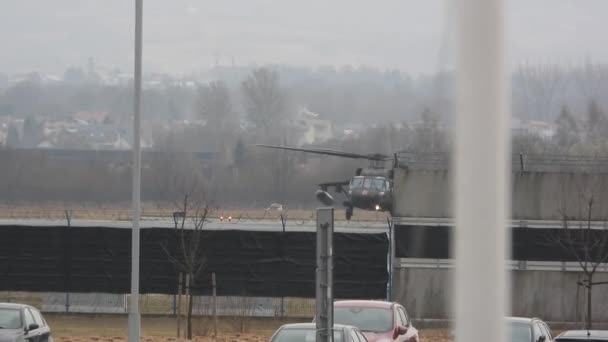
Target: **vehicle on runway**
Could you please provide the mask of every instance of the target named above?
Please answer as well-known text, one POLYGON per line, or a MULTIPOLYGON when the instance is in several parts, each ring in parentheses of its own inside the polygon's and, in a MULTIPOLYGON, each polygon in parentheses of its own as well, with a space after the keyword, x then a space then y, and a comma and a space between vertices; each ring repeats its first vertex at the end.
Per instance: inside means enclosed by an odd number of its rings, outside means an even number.
POLYGON ((327 149, 307 149, 274 145, 256 144, 260 147, 318 154, 355 159, 367 159, 370 163, 368 168, 359 168, 355 171, 355 175, 350 180, 331 182, 326 182, 317 185, 321 188, 316 193, 316 198, 325 205, 329 206, 333 205, 334 201, 333 197, 327 191, 333 187, 337 193, 343 193, 348 199, 342 203, 346 209, 346 219, 350 220, 353 214, 354 208, 370 211, 380 211, 392 213, 393 205, 393 177, 394 173, 393 168, 387 168, 386 163, 392 160, 394 168, 398 164, 396 155, 392 157, 388 155, 378 153, 374 154, 359 154, 327 149))
POLYGON ((40 312, 35 308, 29 305, 12 303, 0 303, 0 341, 5 342, 21 342, 25 341, 38 342, 52 342, 51 332, 50 328, 40 312))

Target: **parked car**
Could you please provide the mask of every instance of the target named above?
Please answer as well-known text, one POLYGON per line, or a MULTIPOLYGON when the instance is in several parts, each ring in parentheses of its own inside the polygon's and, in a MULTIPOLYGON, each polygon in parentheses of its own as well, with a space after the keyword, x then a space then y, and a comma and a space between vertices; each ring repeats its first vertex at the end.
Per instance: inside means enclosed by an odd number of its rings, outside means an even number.
POLYGON ((413 325, 404 307, 398 303, 385 301, 357 300, 339 301, 334 302, 334 323, 354 326, 358 327, 369 342, 420 342, 418 330, 413 325))
POLYGON ((51 330, 43 316, 37 309, 31 306, 23 304, 7 303, 0 303, 0 342, 52 342, 51 330))
MULTIPOLYGON (((287 324, 280 327, 273 335, 270 339, 270 342, 312 342, 316 341, 316 323, 297 323, 295 324, 287 324)), ((334 334, 334 342, 368 342, 368 341, 359 329, 355 327, 346 325, 334 324, 333 330, 334 334)))
POLYGON ((551 342, 553 339, 551 331, 545 322, 538 318, 508 317, 510 333, 512 342, 551 342))
POLYGON ((557 336, 554 340, 556 342, 578 342, 582 341, 593 342, 603 342, 608 341, 608 331, 604 330, 569 330, 571 331, 566 331, 557 336))

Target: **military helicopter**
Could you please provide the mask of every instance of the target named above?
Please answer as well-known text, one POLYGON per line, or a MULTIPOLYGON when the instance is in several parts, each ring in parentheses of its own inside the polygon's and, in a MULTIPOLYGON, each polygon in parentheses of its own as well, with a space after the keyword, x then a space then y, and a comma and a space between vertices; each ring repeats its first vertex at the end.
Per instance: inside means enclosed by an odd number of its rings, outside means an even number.
POLYGON ((392 214, 393 200, 393 180, 394 172, 392 168, 386 168, 386 163, 392 160, 394 164, 398 162, 396 154, 392 157, 388 155, 378 153, 374 154, 358 154, 328 149, 308 149, 283 146, 260 144, 255 145, 260 147, 318 154, 355 159, 366 159, 370 162, 368 168, 358 168, 351 180, 332 182, 327 182, 319 184, 320 189, 316 191, 316 198, 325 205, 331 206, 335 203, 333 197, 329 194, 328 189, 333 187, 337 193, 342 193, 348 198, 344 203, 346 220, 350 220, 353 214, 354 208, 370 211, 375 211, 388 212, 392 214))

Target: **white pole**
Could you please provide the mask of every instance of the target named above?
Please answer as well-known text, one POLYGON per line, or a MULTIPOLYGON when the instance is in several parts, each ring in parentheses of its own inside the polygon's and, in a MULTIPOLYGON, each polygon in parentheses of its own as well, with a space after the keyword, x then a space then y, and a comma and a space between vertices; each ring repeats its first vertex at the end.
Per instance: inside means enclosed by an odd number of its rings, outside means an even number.
POLYGON ((482 341, 490 339, 505 342, 507 333, 504 317, 508 314, 509 292, 509 280, 506 268, 507 253, 510 239, 507 238, 507 219, 510 212, 510 163, 509 84, 506 66, 504 0, 459 0, 455 6, 457 23, 457 106, 458 118, 456 126, 454 201, 456 225, 453 239, 455 258, 455 273, 454 312, 456 341, 482 341))
POLYGON ((135 0, 135 50, 134 73, 134 110, 133 133, 133 154, 132 171, 133 175, 132 212, 132 255, 131 286, 130 307, 128 325, 128 342, 139 342, 141 326, 139 307, 139 270, 140 264, 139 260, 140 256, 140 214, 141 210, 140 199, 141 169, 140 123, 141 97, 142 50, 142 0, 135 0))

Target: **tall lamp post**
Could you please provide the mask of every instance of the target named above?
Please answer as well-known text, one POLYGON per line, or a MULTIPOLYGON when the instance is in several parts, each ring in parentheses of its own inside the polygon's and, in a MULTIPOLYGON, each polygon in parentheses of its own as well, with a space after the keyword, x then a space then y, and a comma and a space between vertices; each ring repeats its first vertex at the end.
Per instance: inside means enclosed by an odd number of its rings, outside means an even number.
POLYGON ((143 0, 135 0, 135 48, 134 71, 134 106, 133 137, 132 186, 132 254, 131 277, 131 291, 128 324, 128 342, 139 342, 141 327, 139 305, 139 288, 140 246, 140 217, 141 211, 140 196, 141 174, 140 116, 141 106, 141 85, 142 63, 142 20, 143 0))

